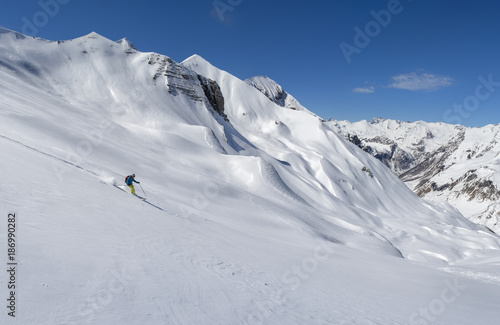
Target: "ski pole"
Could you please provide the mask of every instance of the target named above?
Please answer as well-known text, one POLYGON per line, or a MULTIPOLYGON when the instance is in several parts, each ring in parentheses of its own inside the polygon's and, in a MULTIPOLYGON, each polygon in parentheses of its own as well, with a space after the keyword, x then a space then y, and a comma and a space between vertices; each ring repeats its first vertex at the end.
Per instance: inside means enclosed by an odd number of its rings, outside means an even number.
POLYGON ((139 182, 139 184, 141 188, 141 189, 147 198, 147 195, 143 189, 141 184, 139 182))

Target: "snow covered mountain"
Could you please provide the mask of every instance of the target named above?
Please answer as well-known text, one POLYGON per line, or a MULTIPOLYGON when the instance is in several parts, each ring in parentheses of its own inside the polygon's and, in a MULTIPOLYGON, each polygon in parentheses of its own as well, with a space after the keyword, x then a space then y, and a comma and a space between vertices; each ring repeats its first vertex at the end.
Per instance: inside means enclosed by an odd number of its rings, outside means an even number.
POLYGON ((500 154, 500 125, 490 125, 480 128, 468 128, 463 126, 440 123, 426 123, 421 121, 413 123, 382 119, 375 119, 369 122, 363 121, 354 123, 333 120, 328 122, 331 127, 364 150, 370 153, 389 167, 411 188, 420 196, 435 202, 447 201, 461 211, 471 221, 485 225, 496 231, 500 231, 500 179, 499 174, 500 154))
MULTIPOLYGON (((432 204, 419 198, 383 164, 337 134, 337 130, 291 100, 276 104, 276 94, 265 95, 254 85, 271 85, 258 78, 250 85, 195 55, 180 64, 161 54, 140 52, 126 39, 115 42, 94 33, 69 41, 47 41, 0 28, 0 166, 4 172, 0 186, 0 205, 2 215, 17 214, 17 286, 13 296, 7 289, 7 272, 0 274, 0 296, 16 298, 16 323, 33 324, 420 324, 431 321, 445 324, 498 323, 497 293, 500 288, 500 237, 469 221, 448 204, 432 204), (135 189, 148 200, 142 202, 128 193, 122 179, 134 172, 141 183, 135 189)), ((1 247, 7 248, 7 230, 2 226, 0 236, 1 247)), ((9 324, 14 319, 4 311, 0 316, 1 324, 9 324)))
POLYGON ((312 115, 322 120, 322 119, 315 114, 311 112, 302 105, 291 95, 284 90, 282 86, 277 83, 273 80, 266 76, 257 76, 245 80, 246 83, 252 86, 257 89, 272 101, 278 105, 285 108, 307 112, 312 115))

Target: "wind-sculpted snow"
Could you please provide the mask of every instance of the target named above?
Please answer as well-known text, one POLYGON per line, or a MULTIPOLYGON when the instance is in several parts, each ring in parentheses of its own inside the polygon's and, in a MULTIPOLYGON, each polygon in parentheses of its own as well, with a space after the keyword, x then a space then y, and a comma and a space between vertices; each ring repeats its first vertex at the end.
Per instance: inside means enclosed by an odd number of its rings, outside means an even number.
MULTIPOLYGON (((496 324, 498 282, 484 283, 484 279, 498 279, 500 237, 468 221, 450 205, 429 203, 419 198, 383 164, 337 134, 337 130, 305 109, 285 109, 245 82, 217 68, 196 55, 180 63, 157 53, 142 53, 127 40, 114 42, 94 33, 73 40, 55 42, 32 38, 0 29, 0 143, 2 176, 0 206, 6 211, 19 213, 20 278, 18 321, 25 324, 403 324, 429 320, 421 311, 430 306, 431 318, 444 324, 496 324), (444 309, 433 308, 447 284, 457 282, 458 296, 446 300, 444 309), (146 198, 144 202, 128 194, 123 179, 135 172, 137 193, 146 198)), ((10 320, 4 311, 0 316, 2 324, 10 320)), ((7 289, 2 281, 0 293, 7 289)))

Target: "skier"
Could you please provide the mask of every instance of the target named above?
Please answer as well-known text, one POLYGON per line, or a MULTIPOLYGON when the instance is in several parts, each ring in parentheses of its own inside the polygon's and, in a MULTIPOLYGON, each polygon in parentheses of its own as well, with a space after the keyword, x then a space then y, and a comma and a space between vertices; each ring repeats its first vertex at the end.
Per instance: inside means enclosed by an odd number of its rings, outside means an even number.
POLYGON ((126 184, 131 188, 131 193, 136 196, 135 189, 133 183, 134 182, 140 184, 140 182, 136 181, 135 178, 135 174, 133 174, 128 176, 127 176, 125 180, 126 184))

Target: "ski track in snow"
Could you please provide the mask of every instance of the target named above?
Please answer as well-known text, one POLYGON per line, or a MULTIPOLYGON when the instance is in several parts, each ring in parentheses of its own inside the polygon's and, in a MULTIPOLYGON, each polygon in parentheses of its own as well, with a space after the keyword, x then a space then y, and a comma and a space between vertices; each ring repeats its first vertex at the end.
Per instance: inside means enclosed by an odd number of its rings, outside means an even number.
POLYGON ((80 169, 85 171, 96 176, 98 176, 98 174, 82 167, 71 162, 47 153, 30 146, 25 144, 21 142, 2 135, 0 135, 0 138, 16 144, 23 147, 50 158, 57 160, 72 167, 80 169))
POLYGON ((461 276, 462 276, 466 277, 486 283, 491 283, 500 284, 500 273, 490 273, 479 271, 469 270, 451 267, 446 267, 441 269, 444 271, 461 276))

